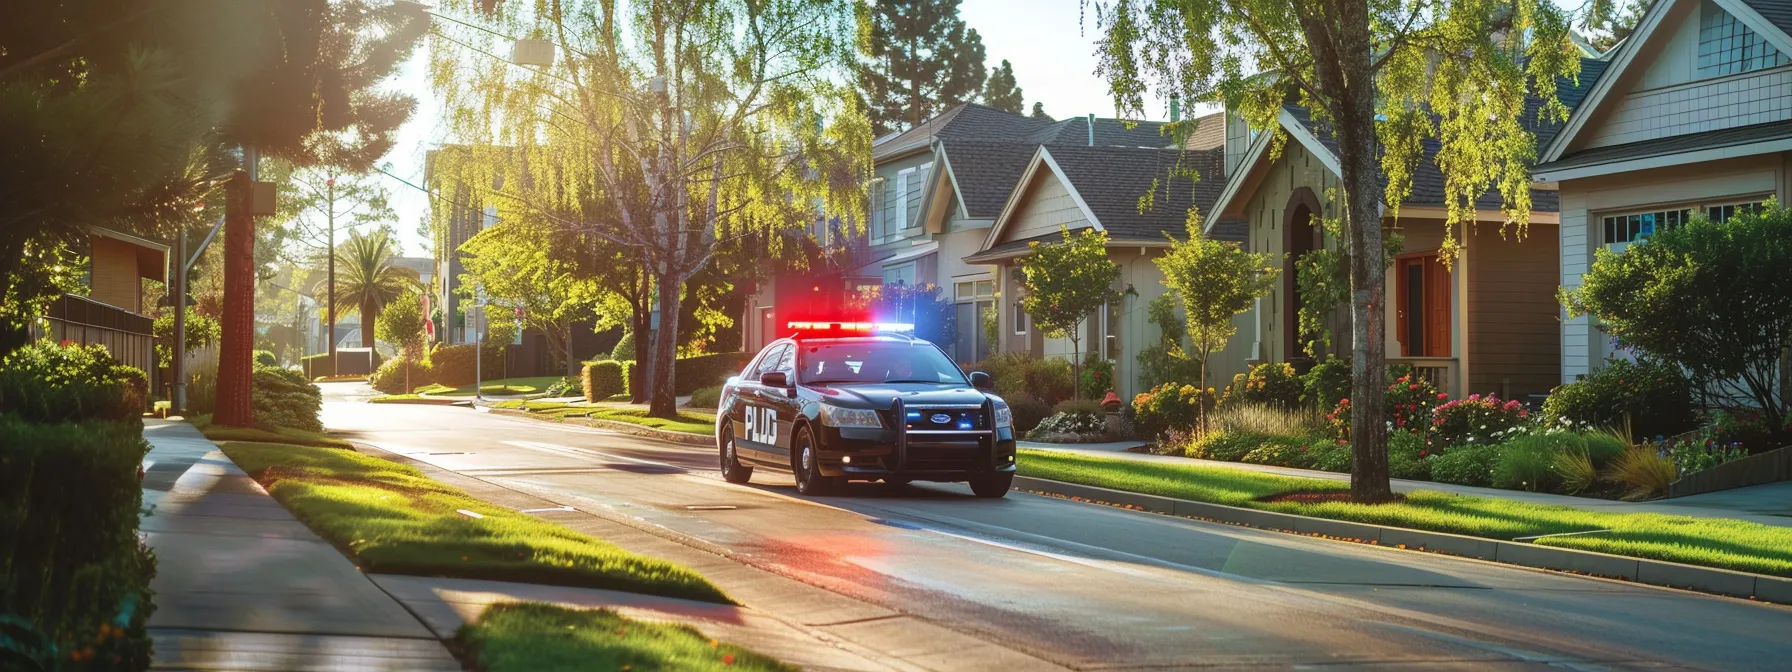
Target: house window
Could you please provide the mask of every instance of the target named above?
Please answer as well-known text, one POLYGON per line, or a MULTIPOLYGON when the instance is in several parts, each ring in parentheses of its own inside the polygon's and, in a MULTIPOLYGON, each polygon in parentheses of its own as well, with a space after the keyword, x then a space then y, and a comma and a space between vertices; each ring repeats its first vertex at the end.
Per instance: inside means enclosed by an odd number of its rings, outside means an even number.
POLYGON ((955 301, 968 301, 979 299, 990 298, 994 296, 994 282, 989 280, 981 281, 964 281, 955 283, 955 301))
POLYGON ((1681 225, 1690 219, 1692 212, 1690 208, 1640 213, 1606 216, 1602 218, 1604 232, 1603 243, 1608 246, 1621 246, 1645 239, 1653 234, 1659 229, 1669 228, 1681 225))
POLYGON ((884 178, 879 177, 872 179, 869 190, 869 220, 868 230, 872 240, 877 240, 883 238, 885 225, 886 191, 886 183, 884 178))
POLYGON ((1716 205, 1710 205, 1705 208, 1706 216, 1713 221, 1719 223, 1727 222, 1732 217, 1739 213, 1746 213, 1758 211, 1764 206, 1764 202, 1757 201, 1744 203, 1716 205))
POLYGON ((1700 77, 1713 77, 1746 72, 1784 65, 1791 61, 1761 36, 1712 2, 1702 4, 1697 69, 1700 77))
POLYGON ((1024 335, 1028 333, 1029 325, 1029 318, 1018 298, 1012 305, 1012 321, 1014 325, 1014 334, 1019 335, 1024 335))
POLYGON ((885 268, 883 272, 883 281, 885 285, 914 285, 916 271, 914 262, 904 264, 885 268))

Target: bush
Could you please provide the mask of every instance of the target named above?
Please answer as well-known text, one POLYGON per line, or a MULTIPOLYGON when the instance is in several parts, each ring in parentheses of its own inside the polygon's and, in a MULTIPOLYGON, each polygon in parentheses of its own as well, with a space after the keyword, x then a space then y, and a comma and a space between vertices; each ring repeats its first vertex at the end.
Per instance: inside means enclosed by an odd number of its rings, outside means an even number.
MULTIPOLYGON (((734 376, 739 375, 745 366, 753 358, 753 353, 736 352, 699 355, 675 359, 675 396, 690 395, 700 388, 719 384, 734 376)), ((630 361, 627 365, 629 387, 625 391, 633 392, 633 386, 643 384, 646 380, 640 373, 640 363, 630 361)))
POLYGON ((1193 385, 1184 385, 1176 383, 1165 383, 1148 392, 1137 394, 1133 401, 1134 421, 1139 432, 1145 436, 1154 438, 1170 432, 1191 432, 1199 422, 1204 399, 1209 397, 1193 385))
POLYGON ((1312 408, 1321 409, 1335 408, 1339 401, 1349 398, 1353 378, 1350 362, 1334 356, 1321 361, 1301 377, 1302 393, 1301 398, 1303 403, 1312 408))
POLYGON ((500 378, 503 365, 503 350, 501 346, 487 342, 480 347, 481 366, 483 370, 476 372, 474 358, 475 344, 438 345, 430 355, 432 374, 436 383, 450 387, 460 387, 473 384, 478 374, 483 372, 485 380, 500 378))
MULTIPOLYGON (((1393 425, 1395 431, 1419 432, 1428 427, 1432 421, 1432 408, 1448 399, 1446 394, 1439 393, 1429 381, 1414 375, 1405 366, 1389 371, 1392 379, 1385 397, 1385 421, 1393 425)), ((1347 398, 1339 401, 1337 406, 1326 417, 1331 426, 1334 438, 1348 441, 1352 410, 1351 401, 1347 398)))
POLYGON ((635 360, 637 355, 636 350, 636 338, 634 332, 630 331, 624 334, 612 349, 609 358, 614 361, 622 362, 635 360))
POLYGON ((1614 358, 1582 380, 1560 386, 1550 393, 1543 407, 1544 422, 1550 427, 1597 428, 1620 428, 1627 420, 1634 437, 1672 436, 1688 431, 1696 425, 1692 385, 1678 367, 1648 361, 1634 362, 1614 358))
POLYGON ((990 374, 994 379, 998 395, 1006 397, 1024 394, 1040 400, 1050 405, 1074 396, 1074 379, 1070 365, 1061 359, 1036 359, 1024 353, 1005 352, 994 355, 974 368, 990 374))
POLYGON ((1303 392, 1303 386, 1292 365, 1285 363, 1264 363, 1252 368, 1248 374, 1237 374, 1220 399, 1220 407, 1245 404, 1268 405, 1290 410, 1298 406, 1303 392))
MULTIPOLYGON (((195 311, 189 310, 185 324, 184 354, 218 341, 221 336, 221 326, 218 321, 195 311)), ((170 310, 155 319, 152 325, 152 336, 158 366, 166 367, 172 365, 174 346, 174 311, 170 310)))
POLYGON ((1323 431, 1325 426, 1320 417, 1311 411, 1292 409, 1266 404, 1244 404, 1218 409, 1212 416, 1210 428, 1217 431, 1258 434, 1283 437, 1305 437, 1323 431))
POLYGON ((49 424, 28 421, 15 414, 0 414, 0 568, 0 614, 24 620, 24 630, 0 626, 0 667, 32 669, 146 669, 150 661, 151 644, 145 625, 153 609, 149 584, 156 570, 153 554, 138 538, 139 511, 142 505, 139 467, 148 449, 135 422, 90 421, 49 424), (88 667, 66 663, 69 643, 91 643, 92 658, 108 664, 88 667), (5 655, 8 649, 23 652, 39 664, 22 663, 5 655), (67 646, 60 656, 47 651, 51 643, 67 646))
POLYGON ((1388 465, 1390 477, 1411 480, 1431 480, 1432 474, 1430 452, 1423 438, 1416 434, 1408 432, 1395 432, 1388 436, 1388 465))
POLYGON ((1051 407, 1044 402, 1032 396, 1023 393, 1004 397, 1010 408, 1013 416, 1013 429, 1018 434, 1023 434, 1030 431, 1036 427, 1047 417, 1051 415, 1051 407))
POLYGON ((582 371, 583 393, 587 401, 592 402, 606 401, 609 397, 626 392, 628 381, 624 378, 625 365, 633 363, 610 360, 587 362, 582 371))
POLYGON ((1106 413, 1099 403, 1093 400, 1083 399, 1068 399, 1060 402, 1052 407, 1053 414, 1071 414, 1101 416, 1106 413))
POLYGON ((0 359, 0 413, 16 413, 26 421, 46 423, 104 420, 124 421, 139 418, 148 407, 148 383, 143 371, 116 362, 102 345, 75 346, 41 341, 18 349, 0 359))
POLYGON ((1572 449, 1555 454, 1552 469, 1563 491, 1568 494, 1576 494, 1591 486, 1597 478, 1597 470, 1585 446, 1577 450, 1572 449))
POLYGON ((1035 440, 1058 440, 1102 435, 1106 433, 1106 425, 1104 417, 1098 413, 1063 412, 1055 413, 1041 421, 1028 435, 1035 440))
POLYGON ((253 361, 255 366, 278 366, 278 361, 274 353, 268 350, 258 350, 253 350, 253 361))
POLYGON ((1251 433, 1235 433, 1216 431, 1209 431, 1202 435, 1188 446, 1186 450, 1187 456, 1193 458, 1235 462, 1242 461, 1245 456, 1265 443, 1276 440, 1276 437, 1251 433))
POLYGON ((389 394, 409 393, 416 388, 432 384, 432 370, 428 360, 416 360, 403 357, 386 360, 374 373, 369 380, 371 386, 378 391, 389 394), (407 363, 410 385, 410 389, 406 388, 407 363))
POLYGON ((1645 446, 1633 446, 1614 459, 1606 475, 1607 479, 1625 488, 1624 499, 1645 499, 1664 491, 1678 476, 1674 462, 1651 447, 1645 446))
POLYGON ((1494 443, 1521 427, 1530 415, 1517 400, 1502 402, 1496 395, 1471 395, 1465 399, 1449 401, 1432 409, 1432 420, 1429 438, 1431 445, 1441 447, 1469 443, 1483 444, 1494 443))
POLYGON ((1584 452, 1586 443, 1580 436, 1569 432, 1551 432, 1520 435, 1499 445, 1499 457, 1491 477, 1491 485, 1501 488, 1534 491, 1552 490, 1559 481, 1555 467, 1557 455, 1566 452, 1584 452))
MULTIPOLYGON (((1305 437, 1271 436, 1261 441, 1258 446, 1241 457, 1242 462, 1275 466, 1343 472, 1348 470, 1351 461, 1348 446, 1342 446, 1323 437, 1305 437)), ((1251 436, 1247 433, 1240 433, 1239 436, 1251 436)))
POLYGON ((321 390, 297 371, 275 367, 255 367, 253 374, 252 402, 256 424, 269 427, 297 429, 312 432, 323 432, 323 426, 319 417, 321 410, 321 390))
POLYGON ((1616 431, 1609 429, 1604 429, 1584 435, 1589 459, 1596 468, 1603 469, 1632 446, 1631 442, 1625 437, 1620 436, 1616 431))
POLYGON ((543 390, 543 396, 547 398, 556 398, 574 396, 574 391, 582 391, 582 375, 580 379, 568 378, 560 378, 543 390))
POLYGON ((1090 353, 1083 363, 1080 376, 1082 397, 1086 399, 1102 399, 1106 393, 1114 388, 1114 363, 1090 353))
POLYGON ((1500 459, 1499 446, 1469 444, 1451 447, 1429 457, 1432 480, 1444 483, 1486 487, 1492 484, 1493 472, 1500 459))
POLYGON ((718 385, 701 388, 693 392, 687 406, 695 408, 715 409, 719 407, 722 387, 718 385))

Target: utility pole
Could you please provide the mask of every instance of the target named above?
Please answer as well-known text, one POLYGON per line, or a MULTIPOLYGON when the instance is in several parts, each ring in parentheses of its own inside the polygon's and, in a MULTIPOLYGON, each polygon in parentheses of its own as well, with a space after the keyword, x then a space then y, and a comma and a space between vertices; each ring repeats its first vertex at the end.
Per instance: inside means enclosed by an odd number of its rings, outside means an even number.
POLYGON ((187 235, 184 224, 177 236, 177 249, 171 270, 174 275, 169 284, 172 291, 171 303, 174 310, 174 330, 176 343, 173 347, 170 368, 172 383, 169 415, 184 415, 186 395, 185 378, 186 343, 185 338, 187 283, 187 235))
POLYGON ((336 327, 336 298, 334 232, 334 195, 335 169, 331 168, 326 182, 328 195, 326 200, 327 220, 327 284, 328 302, 326 308, 328 316, 328 359, 330 363, 330 373, 332 377, 338 374, 336 327))

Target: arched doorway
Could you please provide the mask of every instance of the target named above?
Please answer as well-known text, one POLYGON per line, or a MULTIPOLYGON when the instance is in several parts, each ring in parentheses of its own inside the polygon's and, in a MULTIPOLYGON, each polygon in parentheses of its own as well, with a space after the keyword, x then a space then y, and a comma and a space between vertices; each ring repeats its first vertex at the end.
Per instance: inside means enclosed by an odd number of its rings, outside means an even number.
POLYGON ((1283 295, 1286 299, 1282 314, 1283 361, 1292 361, 1308 357, 1300 345, 1299 321, 1298 317, 1303 301, 1297 280, 1297 259, 1319 248, 1322 243, 1321 229, 1316 220, 1322 213, 1320 201, 1310 188, 1300 187, 1293 192, 1288 202, 1283 227, 1284 268, 1282 273, 1283 295))

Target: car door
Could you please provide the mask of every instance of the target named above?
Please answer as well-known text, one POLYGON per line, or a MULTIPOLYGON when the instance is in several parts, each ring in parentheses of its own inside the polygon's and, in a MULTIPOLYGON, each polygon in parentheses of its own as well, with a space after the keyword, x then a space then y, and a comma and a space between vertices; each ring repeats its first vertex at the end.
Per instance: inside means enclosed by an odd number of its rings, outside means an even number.
POLYGON ((771 429, 770 440, 764 444, 764 459, 781 465, 789 463, 792 436, 798 413, 798 399, 794 389, 797 378, 796 363, 797 347, 787 346, 772 365, 771 371, 783 373, 788 383, 787 387, 781 388, 760 386, 761 403, 767 411, 771 429))
POLYGON ((776 369, 786 351, 791 349, 790 344, 779 344, 773 346, 764 353, 741 382, 735 412, 732 418, 735 423, 734 433, 739 451, 743 457, 757 460, 772 459, 768 452, 774 448, 777 434, 776 409, 769 401, 765 392, 767 388, 759 382, 762 375, 776 369))

